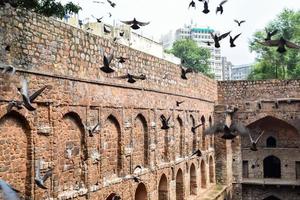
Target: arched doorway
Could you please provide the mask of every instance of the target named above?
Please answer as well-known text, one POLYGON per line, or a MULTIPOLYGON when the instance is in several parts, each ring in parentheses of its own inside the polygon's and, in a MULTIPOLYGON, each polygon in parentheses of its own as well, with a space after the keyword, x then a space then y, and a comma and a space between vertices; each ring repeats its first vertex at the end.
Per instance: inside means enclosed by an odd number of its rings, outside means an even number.
POLYGON ((183 174, 181 169, 179 169, 176 176, 176 200, 180 200, 184 199, 184 187, 183 178, 183 174))
POLYGON ((159 192, 158 196, 159 196, 158 200, 168 200, 168 185, 167 178, 165 174, 163 174, 160 179, 158 189, 158 194, 159 192))
POLYGON ((269 156, 265 158, 263 162, 264 166, 264 178, 281 178, 281 164, 280 159, 274 156, 269 156))
POLYGON ((30 128, 28 123, 26 119, 21 115, 15 111, 11 111, 0 119, 0 133, 1 139, 5 139, 0 144, 0 156, 1 154, 0 163, 0 178, 8 183, 13 187, 18 190, 27 197, 31 197, 32 185, 32 158, 32 152, 31 152, 33 148, 32 144, 30 128))
POLYGON ((144 184, 143 183, 139 183, 139 184, 136 190, 135 195, 135 200, 147 200, 147 190, 144 184))
POLYGON ((280 199, 272 195, 268 197, 263 199, 264 200, 280 200, 280 199))
POLYGON ((190 195, 197 195, 197 180, 195 166, 194 164, 191 164, 190 171, 190 195))
POLYGON ((202 189, 206 188, 206 170, 205 163, 202 159, 201 164, 201 188, 204 188, 202 189))
POLYGON ((214 183, 214 173, 215 175, 214 168, 213 159, 211 155, 209 158, 209 177, 210 183, 214 183))
POLYGON ((133 138, 132 138, 134 142, 133 141, 134 146, 133 147, 134 149, 132 157, 132 166, 135 166, 140 165, 144 167, 146 167, 148 164, 148 130, 147 123, 143 115, 139 114, 135 119, 134 126, 134 133, 133 138), (143 159, 141 159, 141 155, 143 155, 143 159))

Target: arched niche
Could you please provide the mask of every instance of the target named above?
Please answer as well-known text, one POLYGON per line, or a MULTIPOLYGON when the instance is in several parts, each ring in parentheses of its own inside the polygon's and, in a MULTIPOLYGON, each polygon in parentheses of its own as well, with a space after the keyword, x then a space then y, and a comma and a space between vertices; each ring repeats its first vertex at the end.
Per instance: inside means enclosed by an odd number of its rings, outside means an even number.
POLYGON ((176 200, 180 200, 184 199, 184 188, 183 173, 181 169, 179 168, 177 172, 176 179, 176 200))
POLYGON ((190 171, 190 195, 197 195, 197 180, 196 169, 194 164, 191 164, 190 171))
POLYGON ((210 156, 209 159, 209 177, 210 183, 214 183, 215 181, 215 175, 214 177, 215 173, 214 168, 214 164, 212 156, 210 156))
POLYGON ((175 121, 175 127, 174 132, 175 130, 176 146, 175 144, 176 157, 183 157, 184 149, 183 151, 184 143, 184 137, 183 133, 184 129, 183 127, 183 123, 182 119, 178 116, 176 120, 175 121))
POLYGON ((135 195, 135 200, 147 200, 147 191, 146 187, 143 183, 139 183, 139 184, 136 190, 135 195))
POLYGON ((201 163, 201 188, 205 189, 207 187, 206 182, 206 175, 207 177, 206 172, 206 168, 204 160, 202 160, 201 163))
POLYGON ((275 156, 272 155, 267 157, 263 160, 264 167, 263 165, 264 171, 264 178, 281 178, 281 162, 279 158, 275 156))
POLYGON ((165 174, 162 174, 162 175, 159 182, 158 189, 158 200, 169 200, 168 197, 168 185, 167 178, 165 174))

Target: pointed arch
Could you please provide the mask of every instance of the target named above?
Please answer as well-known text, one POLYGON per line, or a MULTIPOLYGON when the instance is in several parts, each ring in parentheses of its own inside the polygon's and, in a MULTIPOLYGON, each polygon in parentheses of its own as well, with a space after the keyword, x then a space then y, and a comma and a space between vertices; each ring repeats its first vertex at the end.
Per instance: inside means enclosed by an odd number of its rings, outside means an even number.
POLYGON ((275 196, 271 195, 271 196, 265 198, 262 200, 281 200, 275 196))
POLYGON ((147 200, 147 191, 146 187, 143 183, 139 183, 137 189, 136 187, 135 196, 135 200, 147 200))
POLYGON ((112 115, 109 115, 105 121, 102 131, 101 136, 101 148, 103 152, 102 154, 103 162, 101 162, 101 167, 102 173, 104 177, 117 176, 119 176, 122 169, 121 150, 121 128, 119 123, 116 117, 112 115))
POLYGON ((114 198, 118 196, 121 197, 119 195, 115 193, 111 193, 106 199, 107 200, 113 200, 116 199, 114 198))
MULTIPOLYGON (((197 150, 197 131, 193 132, 191 132, 192 136, 192 147, 191 152, 193 152, 197 150)), ((195 119, 193 115, 190 115, 190 123, 191 121, 190 127, 194 127, 196 124, 196 123, 195 119)))
POLYGON ((178 116, 176 120, 175 121, 175 127, 174 131, 175 131, 176 144, 175 148, 176 146, 176 152, 175 157, 183 157, 184 149, 183 151, 184 143, 184 137, 183 133, 184 129, 183 127, 183 123, 182 119, 178 116))
MULTIPOLYGON (((158 141, 159 139, 160 143, 159 141, 160 149, 163 149, 163 152, 161 152, 161 157, 163 161, 168 162, 169 158, 169 129, 167 130, 161 130, 160 134, 158 134, 159 136, 158 141)), ((165 118, 169 118, 167 117, 166 117, 162 114, 160 117, 164 116, 165 118)))
POLYGON ((206 188, 206 175, 207 177, 206 172, 206 166, 204 160, 202 160, 201 163, 201 188, 206 188))
POLYGON ((205 128, 205 122, 206 120, 204 115, 202 115, 200 120, 201 120, 202 125, 203 123, 202 128, 202 146, 201 144, 202 148, 202 149, 206 149, 206 141, 204 132, 205 128))
POLYGON ((131 138, 135 141, 133 142, 134 146, 133 149, 134 147, 132 158, 133 156, 133 166, 141 165, 142 166, 146 167, 148 166, 149 148, 148 127, 147 122, 145 118, 142 114, 138 114, 135 119, 134 122, 134 131, 133 138, 131 138), (142 158, 141 160, 141 156, 142 154, 142 158))
POLYGON ((279 158, 275 156, 272 155, 267 157, 263 160, 264 167, 263 165, 264 171, 264 178, 281 178, 281 162, 279 158))
POLYGON ((6 143, 0 143, 0 155, 9 155, 5 156, 5 160, 0 158, 0 166, 2 166, 0 172, 0 179, 3 179, 26 196, 27 197, 31 197, 32 185, 32 176, 31 172, 33 167, 30 161, 33 160, 32 153, 33 146, 31 132, 29 123, 24 116, 15 111, 11 111, 0 118, 0 137, 5 139, 6 143))
POLYGON ((209 127, 211 127, 213 122, 212 123, 212 118, 213 117, 209 116, 209 127))
POLYGON ((165 174, 162 174, 159 182, 158 189, 158 200, 168 200, 168 183, 167 178, 165 174))
POLYGON ((190 169, 190 195, 197 195, 197 178, 195 165, 192 162, 190 169))
POLYGON ((184 199, 184 188, 183 173, 181 169, 179 168, 177 172, 176 179, 176 200, 180 200, 184 199))
POLYGON ((277 142, 275 138, 271 136, 269 136, 266 140, 266 147, 271 148, 275 148, 277 146, 277 142))
POLYGON ((209 177, 210 183, 214 183, 215 181, 215 175, 214 177, 215 173, 214 166, 214 162, 212 156, 210 156, 209 159, 209 177))

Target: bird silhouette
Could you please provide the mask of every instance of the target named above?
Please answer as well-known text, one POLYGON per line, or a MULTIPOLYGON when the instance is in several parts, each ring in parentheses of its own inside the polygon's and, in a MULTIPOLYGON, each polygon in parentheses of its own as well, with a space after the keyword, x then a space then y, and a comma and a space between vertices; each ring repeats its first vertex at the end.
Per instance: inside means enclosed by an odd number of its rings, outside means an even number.
POLYGON ((111 54, 107 57, 104 55, 103 56, 103 66, 99 69, 102 71, 106 73, 111 73, 115 71, 115 70, 110 67, 110 64, 113 58, 113 53, 111 54))
POLYGON ((106 1, 110 4, 110 6, 114 8, 116 5, 117 4, 109 0, 106 1))
POLYGON ((232 47, 232 48, 237 46, 234 44, 234 42, 241 34, 242 33, 239 34, 232 38, 232 36, 230 36, 230 47, 232 47))
POLYGON ((192 0, 189 4, 188 8, 192 7, 196 8, 196 5, 194 1, 192 0))
POLYGON ((230 33, 231 31, 228 32, 223 34, 219 36, 216 34, 212 34, 214 33, 210 32, 212 38, 213 38, 215 45, 216 48, 220 48, 220 43, 219 42, 223 39, 227 37, 230 33))
POLYGON ((95 134, 99 129, 100 125, 99 121, 95 126, 89 127, 87 127, 88 132, 90 137, 93 137, 94 136, 94 132, 95 134))
POLYGON ((104 2, 100 1, 93 1, 93 3, 99 3, 104 4, 104 2))
POLYGON ((82 28, 83 22, 83 20, 78 20, 78 25, 79 23, 80 28, 82 28))
POLYGON ((120 56, 115 59, 117 59, 119 63, 125 63, 128 58, 127 58, 120 56))
POLYGON ((248 134, 248 129, 240 123, 232 122, 230 126, 224 123, 218 123, 209 128, 210 129, 205 130, 204 134, 211 134, 222 133, 224 134, 220 137, 227 140, 235 139, 234 138, 238 135, 232 134, 236 132, 237 132, 242 135, 244 135, 248 134))
POLYGON ((4 180, 0 179, 0 190, 2 191, 2 195, 0 195, 1 196, 3 197, 3 200, 20 200, 20 199, 17 193, 19 193, 19 191, 15 189, 10 185, 6 182, 4 180))
POLYGON ((135 19, 137 18, 135 18, 131 21, 120 21, 123 23, 131 26, 132 29, 136 30, 140 28, 140 26, 144 26, 149 24, 151 22, 140 22, 135 19))
POLYGON ((247 22, 245 20, 237 21, 239 20, 234 20, 234 22, 235 22, 239 25, 237 26, 241 26, 241 24, 247 22))
POLYGON ((267 37, 263 40, 267 41, 272 39, 270 38, 278 33, 278 30, 276 29, 272 31, 271 32, 266 29, 265 30, 267 34, 267 37))
POLYGON ((200 149, 199 149, 195 151, 194 151, 191 156, 191 157, 195 156, 200 157, 202 156, 202 153, 200 149))
POLYGON ((32 103, 46 88, 50 88, 50 86, 48 85, 44 86, 35 92, 31 95, 29 97, 28 84, 26 79, 23 79, 22 82, 22 87, 18 89, 22 96, 22 104, 27 110, 32 111, 36 110, 37 109, 33 107, 32 103))
POLYGON ((166 117, 163 115, 161 115, 160 120, 161 118, 162 125, 161 129, 166 130, 170 128, 169 123, 169 121, 171 117, 170 115, 168 118, 167 120, 166 117))
POLYGON ((181 78, 185 80, 187 80, 187 78, 186 74, 194 72, 193 71, 193 69, 191 68, 183 69, 185 68, 181 67, 181 78))
POLYGON ((6 51, 8 51, 9 53, 11 46, 10 45, 6 45, 5 50, 6 51))
POLYGON ((250 149, 253 151, 257 151, 258 150, 257 147, 257 143, 260 139, 264 133, 264 131, 261 131, 260 135, 256 138, 256 140, 253 139, 251 135, 251 133, 249 130, 248 133, 251 145, 250 149))
POLYGON ((40 171, 41 160, 39 160, 37 166, 36 164, 35 175, 35 182, 39 188, 44 189, 49 189, 44 185, 46 180, 51 176, 52 176, 52 169, 48 170, 44 175, 43 177, 41 176, 40 171))
POLYGON ((103 27, 104 33, 108 34, 112 32, 110 31, 112 30, 108 29, 108 26, 107 28, 105 24, 103 27))
POLYGON ((176 105, 177 107, 181 105, 180 104, 184 103, 184 101, 176 101, 176 105))
POLYGON ((93 19, 94 17, 98 23, 101 23, 103 18, 103 16, 99 18, 95 17, 92 15, 93 19))
POLYGON ((203 125, 203 123, 199 124, 195 126, 192 126, 191 128, 191 132, 195 133, 196 129, 203 125))
POLYGON ((277 50, 277 52, 281 53, 285 53, 287 51, 286 48, 286 47, 294 49, 300 49, 300 46, 291 42, 287 40, 282 37, 278 40, 268 40, 261 42, 257 41, 262 45, 272 47, 278 47, 277 50))
POLYGON ((224 5, 227 1, 228 0, 223 0, 219 5, 216 10, 216 15, 219 11, 222 15, 223 13, 223 3, 224 5))
POLYGON ((208 14, 210 11, 208 7, 208 1, 206 0, 204 2, 204 10, 202 12, 206 14, 208 14))
POLYGON ((145 80, 146 78, 147 77, 143 74, 139 75, 140 76, 133 75, 129 73, 126 73, 128 74, 121 76, 115 78, 126 79, 127 79, 127 82, 130 83, 135 83, 136 81, 136 79, 145 80))
POLYGON ((206 44, 208 45, 206 46, 210 46, 214 43, 211 41, 201 41, 206 44))
POLYGON ((119 31, 119 36, 122 37, 124 36, 124 31, 120 32, 119 31))
POLYGON ((258 109, 262 109, 262 104, 260 100, 258 103, 257 101, 257 105, 258 109))
POLYGON ((12 107, 16 107, 19 111, 19 109, 22 109, 23 102, 21 101, 12 100, 10 101, 9 102, 7 106, 7 113, 8 113, 14 108, 12 107))
POLYGON ((14 75, 16 71, 16 68, 11 65, 6 65, 4 66, 3 67, 2 74, 14 75))

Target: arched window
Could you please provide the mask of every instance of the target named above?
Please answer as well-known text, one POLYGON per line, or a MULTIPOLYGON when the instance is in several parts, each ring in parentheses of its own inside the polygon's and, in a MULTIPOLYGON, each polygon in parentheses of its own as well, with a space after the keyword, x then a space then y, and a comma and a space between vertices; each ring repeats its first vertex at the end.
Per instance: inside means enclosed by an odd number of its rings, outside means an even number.
POLYGON ((281 164, 280 159, 274 156, 269 156, 265 158, 263 162, 264 164, 264 178, 281 178, 281 164))
POLYGON ((139 184, 136 190, 135 195, 135 200, 147 200, 147 190, 144 184, 143 183, 139 183, 139 184))
POLYGON ((184 199, 184 189, 183 174, 181 169, 179 169, 176 176, 176 200, 180 200, 184 199))
POLYGON ((167 179, 165 174, 164 173, 161 177, 160 182, 159 180, 158 193, 158 198, 159 196, 158 200, 168 200, 168 184, 167 179))
POLYGON ((197 195, 197 183, 196 179, 197 179, 196 175, 196 171, 195 166, 193 163, 190 168, 190 195, 197 195))
POLYGON ((271 136, 267 138, 266 142, 266 146, 270 148, 275 148, 276 146, 276 139, 273 137, 271 136))

